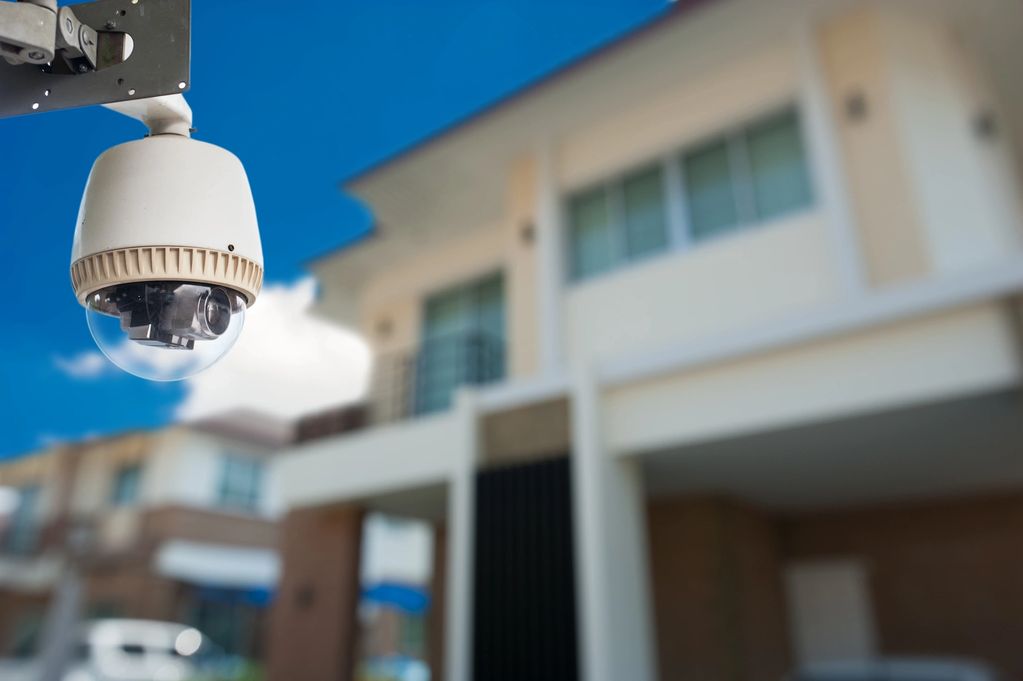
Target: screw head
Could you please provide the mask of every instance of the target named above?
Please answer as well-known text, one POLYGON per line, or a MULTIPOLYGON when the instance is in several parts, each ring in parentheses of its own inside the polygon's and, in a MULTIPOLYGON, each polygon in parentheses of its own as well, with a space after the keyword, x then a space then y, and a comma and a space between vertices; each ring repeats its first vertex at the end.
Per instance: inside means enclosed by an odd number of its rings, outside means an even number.
POLYGON ((44 53, 37 51, 32 51, 27 54, 29 59, 36 60, 40 60, 44 58, 44 53))
POLYGON ((85 64, 78 64, 77 69, 78 73, 86 73, 89 69, 89 67, 85 64))

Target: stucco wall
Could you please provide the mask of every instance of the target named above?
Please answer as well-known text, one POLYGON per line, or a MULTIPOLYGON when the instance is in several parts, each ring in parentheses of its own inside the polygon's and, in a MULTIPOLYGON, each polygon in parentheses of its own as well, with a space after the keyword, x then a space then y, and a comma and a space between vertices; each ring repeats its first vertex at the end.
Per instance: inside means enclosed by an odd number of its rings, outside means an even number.
POLYGON ((565 313, 567 356, 571 362, 641 353, 790 315, 795 311, 826 303, 837 295, 837 282, 828 252, 828 245, 821 218, 812 211, 720 238, 687 251, 667 253, 584 282, 570 285, 565 294, 565 313))
POLYGON ((506 307, 506 331, 509 350, 508 373, 512 376, 523 375, 532 369, 535 363, 534 289, 532 283, 534 273, 532 243, 522 235, 528 227, 528 215, 522 214, 520 194, 529 192, 528 165, 516 171, 509 198, 517 208, 509 212, 508 218, 499 224, 483 226, 471 234, 440 239, 426 239, 414 255, 389 264, 367 282, 359 303, 360 330, 378 357, 385 361, 390 356, 414 351, 420 340, 423 304, 429 296, 498 271, 503 272, 506 307))
POLYGON ((821 341, 797 345, 717 366, 711 365, 629 384, 609 391, 604 409, 604 424, 611 451, 619 454, 678 445, 706 438, 732 436, 761 429, 907 405, 1008 386, 1017 382, 1020 372, 1017 343, 1008 309, 996 304, 984 304, 880 327, 821 341))

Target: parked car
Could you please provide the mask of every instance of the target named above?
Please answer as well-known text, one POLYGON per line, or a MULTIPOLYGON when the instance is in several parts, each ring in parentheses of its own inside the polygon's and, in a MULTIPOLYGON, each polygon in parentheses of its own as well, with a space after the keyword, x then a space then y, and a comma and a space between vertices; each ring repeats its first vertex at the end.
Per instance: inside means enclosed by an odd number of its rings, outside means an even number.
MULTIPOLYGON (((105 619, 82 624, 75 653, 64 675, 64 681, 228 681, 239 677, 243 665, 239 659, 224 655, 207 637, 194 628, 179 624, 147 620, 105 619)), ((24 660, 0 661, 0 681, 37 681, 42 665, 37 657, 24 660)))
POLYGON ((821 663, 807 666, 791 675, 787 681, 1000 681, 1001 677, 985 664, 973 660, 952 658, 926 658, 894 657, 851 661, 821 663))

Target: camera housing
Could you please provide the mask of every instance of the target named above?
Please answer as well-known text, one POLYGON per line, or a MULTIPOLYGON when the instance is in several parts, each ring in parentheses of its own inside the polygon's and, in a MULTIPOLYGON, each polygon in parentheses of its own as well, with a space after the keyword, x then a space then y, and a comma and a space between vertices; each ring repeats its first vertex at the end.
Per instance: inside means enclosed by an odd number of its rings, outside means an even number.
POLYGON ((80 207, 71 254, 71 282, 78 301, 85 306, 93 336, 107 357, 129 372, 155 380, 177 380, 204 369, 225 354, 237 338, 247 308, 254 303, 262 285, 263 261, 255 209, 245 169, 235 155, 217 146, 191 139, 185 130, 153 135, 110 148, 97 159, 89 176, 80 207), (198 356, 170 361, 160 356, 168 351, 194 353, 198 356), (102 317, 116 321, 119 332, 101 331, 102 317))

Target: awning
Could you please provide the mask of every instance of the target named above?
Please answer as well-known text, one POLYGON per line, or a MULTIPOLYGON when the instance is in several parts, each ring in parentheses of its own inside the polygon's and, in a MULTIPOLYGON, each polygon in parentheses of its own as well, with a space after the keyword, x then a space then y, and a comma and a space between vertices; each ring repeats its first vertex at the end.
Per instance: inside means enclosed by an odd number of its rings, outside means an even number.
POLYGON ((367 602, 395 608, 411 614, 421 614, 428 608, 430 600, 428 592, 423 587, 386 582, 382 582, 363 589, 362 598, 367 602))
POLYGON ((246 589, 271 589, 275 587, 280 571, 280 559, 276 552, 270 549, 241 547, 181 540, 172 540, 162 544, 157 551, 154 560, 154 567, 157 573, 163 576, 201 586, 246 589))

